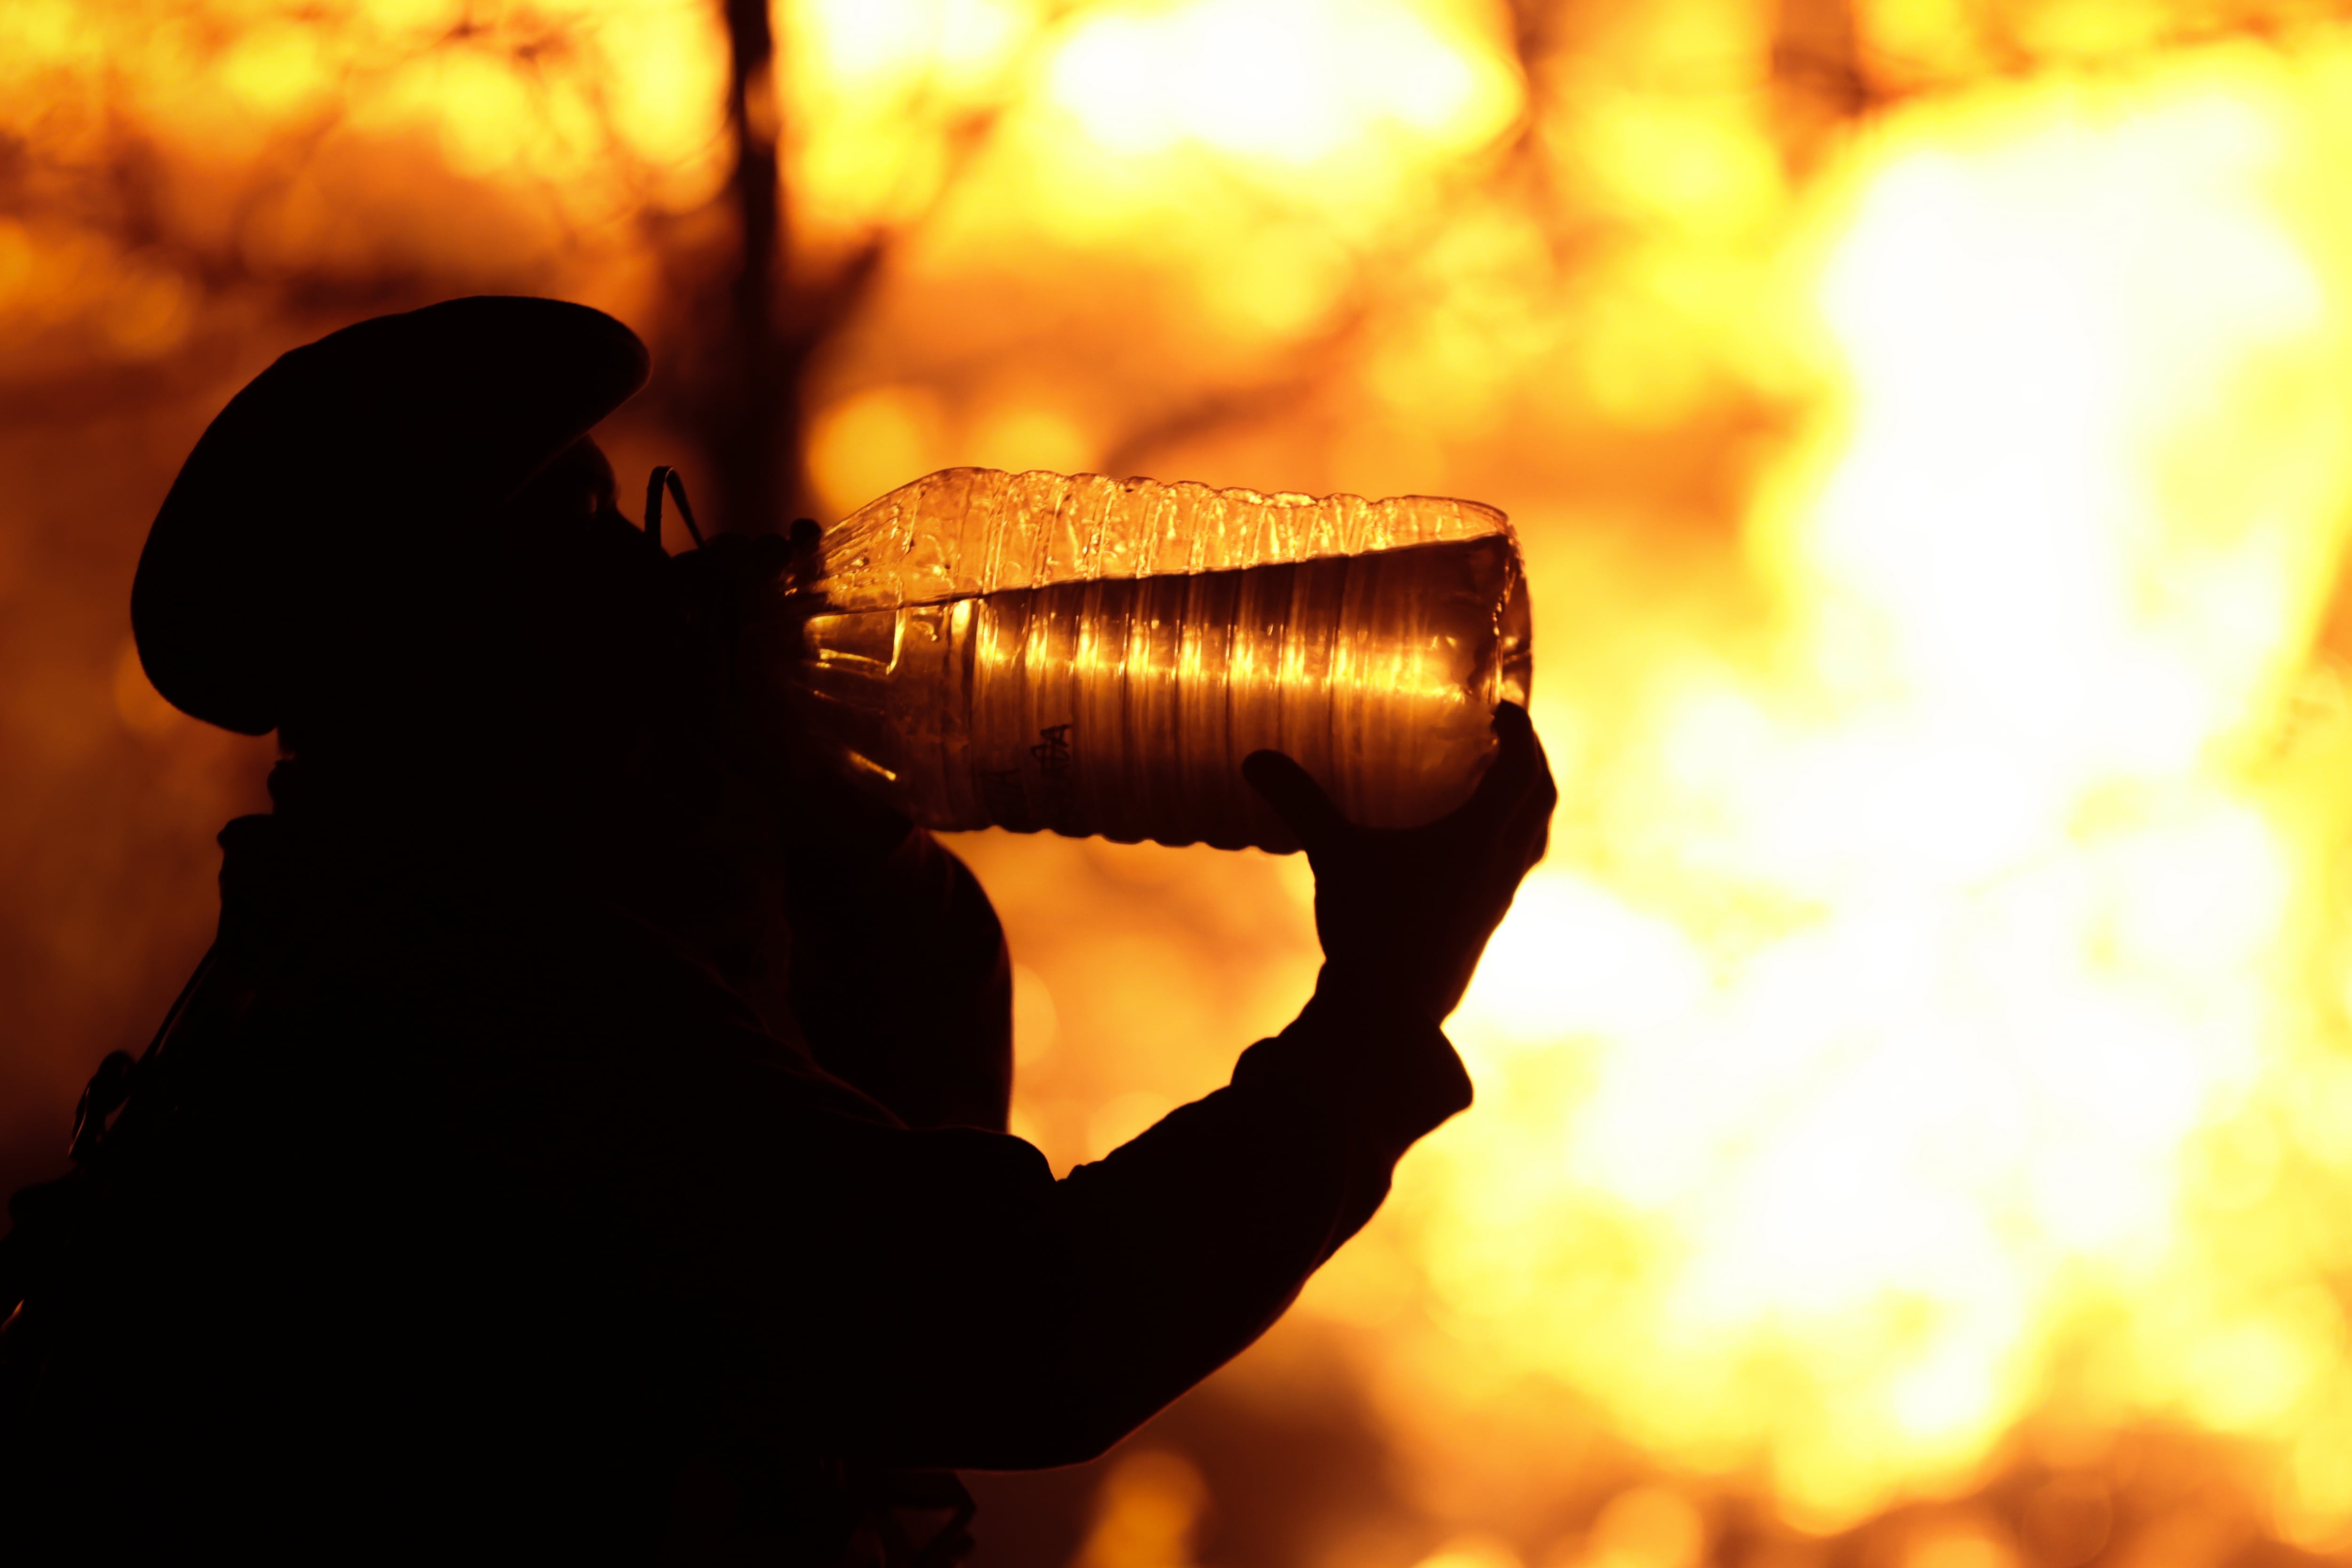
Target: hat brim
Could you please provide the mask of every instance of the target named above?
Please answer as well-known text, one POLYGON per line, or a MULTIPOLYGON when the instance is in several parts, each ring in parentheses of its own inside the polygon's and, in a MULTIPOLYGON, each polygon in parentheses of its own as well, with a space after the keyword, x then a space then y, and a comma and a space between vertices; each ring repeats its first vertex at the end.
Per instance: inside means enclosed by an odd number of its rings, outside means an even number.
POLYGON ((357 323, 278 358, 234 397, 198 440, 157 514, 133 579, 131 616, 142 663, 157 690, 181 710, 234 731, 259 736, 278 727, 323 654, 319 630, 369 623, 370 635, 399 636, 394 618, 459 563, 467 526, 505 500, 646 384, 650 356, 633 331, 603 311, 561 300, 475 296, 357 323))

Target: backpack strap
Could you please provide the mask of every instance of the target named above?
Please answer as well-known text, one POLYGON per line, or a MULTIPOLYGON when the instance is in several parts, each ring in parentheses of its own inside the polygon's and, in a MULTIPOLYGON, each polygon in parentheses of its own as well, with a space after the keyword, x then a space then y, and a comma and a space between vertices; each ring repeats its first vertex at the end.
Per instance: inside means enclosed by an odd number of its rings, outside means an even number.
POLYGON ((95 1070, 79 1103, 68 1143, 72 1167, 64 1176, 22 1188, 7 1203, 13 1228, 0 1239, 0 1439, 18 1436, 44 1370, 58 1348, 54 1315, 68 1316, 78 1263, 99 1240, 109 1215, 135 1202, 183 1113, 236 1037, 252 997, 319 929, 318 920, 305 917, 302 879, 272 817, 247 816, 223 828, 222 913, 218 936, 188 978, 140 1058, 111 1052, 95 1070))

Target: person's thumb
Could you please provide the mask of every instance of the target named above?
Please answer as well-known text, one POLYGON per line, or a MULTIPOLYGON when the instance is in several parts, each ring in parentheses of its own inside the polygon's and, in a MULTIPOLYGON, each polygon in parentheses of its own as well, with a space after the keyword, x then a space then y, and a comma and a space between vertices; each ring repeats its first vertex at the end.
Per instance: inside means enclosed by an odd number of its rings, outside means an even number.
POLYGON ((1311 857, 1319 854, 1345 825, 1345 819, 1310 773, 1287 755, 1276 751, 1263 750, 1251 753, 1241 765, 1245 781, 1264 798, 1311 857))

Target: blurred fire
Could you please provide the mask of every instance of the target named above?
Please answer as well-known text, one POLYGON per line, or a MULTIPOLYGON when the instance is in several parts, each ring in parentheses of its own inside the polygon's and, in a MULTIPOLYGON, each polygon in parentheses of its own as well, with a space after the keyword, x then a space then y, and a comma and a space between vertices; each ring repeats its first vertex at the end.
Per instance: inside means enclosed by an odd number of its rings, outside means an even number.
POLYGON ((1327 1310, 1370 1313, 1414 1348, 1381 1369, 1391 1401, 1447 1415, 1451 1452, 1526 1375, 1554 1378, 1678 1469, 1765 1477, 1787 1521, 1836 1531, 1907 1496, 1968 1490, 2020 1422, 2093 1430, 2154 1416, 2276 1441, 2273 1521, 2298 1545, 2336 1545, 2352 1523, 2352 1384, 2337 1300, 2342 998, 2308 982, 2329 966, 2334 771, 2287 780, 2294 703, 2335 701, 2332 676, 2300 679, 2341 545, 2352 476, 2337 430, 2352 394, 2326 284, 2271 195, 2294 130, 2288 107, 2221 71, 2143 85, 2122 109, 2059 94, 1910 118, 1857 161, 1813 289, 1848 379, 1833 421, 1749 514, 1747 540, 1786 617, 1766 658, 1663 672, 1621 732, 1576 754, 1609 862, 1556 858, 1528 888, 1457 1026, 1488 1091, 1485 1114, 1440 1138, 1407 1191, 1412 1218, 1379 1237, 1423 1306, 1397 1323, 1394 1278, 1350 1258, 1318 1296, 1327 1310))
MULTIPOLYGON (((1481 1103, 1406 1162, 1390 1208, 1310 1289, 1289 1322, 1212 1385, 1234 1423, 1315 1404, 1371 1411, 1395 1471, 1352 1517, 1294 1490, 1285 1561, 1382 1568, 1692 1568, 1706 1559, 1971 1568, 2352 1553, 2352 936, 2336 888, 2352 821, 2352 717, 2336 575, 2352 513, 2352 209, 2335 170, 2352 145, 2352 41, 2316 15, 2082 2, 1978 9, 1912 0, 1675 0, 1618 9, 1450 0, 1200 0, 1091 7, 1026 0, 815 0, 779 10, 780 62, 745 84, 746 120, 782 141, 793 290, 872 276, 807 364, 809 482, 832 511, 948 463, 1130 471, 1270 488, 1471 493, 1511 510, 1528 542, 1542 625, 1538 709, 1566 795, 1555 839, 1454 1023, 1481 1103)), ((261 0, 19 0, 0 13, 0 468, 16 498, 0 535, 0 779, 10 880, 0 961, 27 1024, 0 1068, 17 1147, 49 1137, 89 1059, 140 1028, 204 921, 202 832, 249 796, 261 758, 163 710, 125 653, 121 595, 148 510, 204 417, 277 348, 358 314, 479 287, 558 291, 614 308, 665 345, 709 344, 709 282, 728 265, 728 32, 708 0, 380 0, 331 11, 261 0)), ((1313 974, 1305 868, 1259 857, 984 837, 966 842, 1015 938, 1022 1130, 1067 1166, 1220 1081, 1236 1047, 1285 1020, 1313 974)), ((1164 1432, 1106 1466, 1069 1560, 1127 1568, 1270 1550, 1214 1533, 1249 1487, 1164 1432)), ((688 370, 673 369, 613 437, 625 463, 694 453, 688 370)))

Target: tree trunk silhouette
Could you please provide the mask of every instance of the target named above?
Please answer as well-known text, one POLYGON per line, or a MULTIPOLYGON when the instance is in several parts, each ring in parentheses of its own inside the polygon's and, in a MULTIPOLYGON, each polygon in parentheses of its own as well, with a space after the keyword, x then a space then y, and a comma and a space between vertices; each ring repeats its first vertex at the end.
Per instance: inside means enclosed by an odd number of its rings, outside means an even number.
POLYGON ((712 343, 698 410, 712 463, 709 485, 715 518, 724 526, 740 531, 768 531, 782 526, 803 493, 799 368, 778 331, 777 295, 789 261, 788 216, 780 178, 781 97, 776 83, 776 38, 766 0, 722 0, 730 52, 729 113, 738 146, 730 188, 740 247, 712 343))

